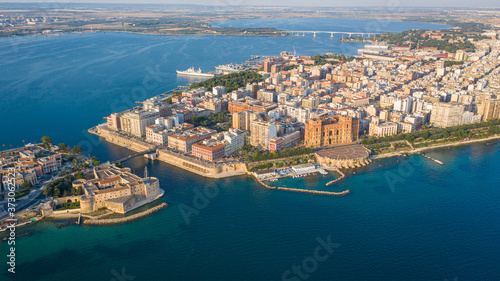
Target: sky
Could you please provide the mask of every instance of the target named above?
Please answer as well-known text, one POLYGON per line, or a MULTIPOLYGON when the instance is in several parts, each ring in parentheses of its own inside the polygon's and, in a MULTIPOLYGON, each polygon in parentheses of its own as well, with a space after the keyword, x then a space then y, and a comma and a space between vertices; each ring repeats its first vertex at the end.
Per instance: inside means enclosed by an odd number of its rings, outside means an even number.
POLYGON ((59 0, 55 1, 51 0, 0 0, 0 2, 14 3, 17 2, 47 3, 55 2, 60 3, 125 3, 144 4, 148 3, 161 4, 196 4, 200 5, 231 6, 239 5, 266 6, 329 6, 333 7, 338 6, 407 6, 432 7, 469 7, 473 8, 486 7, 500 7, 500 1, 494 0, 351 0, 347 1, 343 0, 316 0, 312 1, 296 0, 183 0, 104 0, 59 0))

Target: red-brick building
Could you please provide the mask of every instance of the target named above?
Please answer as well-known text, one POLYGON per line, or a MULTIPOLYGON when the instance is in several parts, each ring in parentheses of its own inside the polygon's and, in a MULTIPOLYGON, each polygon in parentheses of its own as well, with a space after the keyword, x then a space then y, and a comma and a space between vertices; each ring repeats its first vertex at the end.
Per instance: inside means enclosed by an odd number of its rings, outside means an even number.
POLYGON ((215 161, 224 157, 225 145, 220 143, 214 142, 200 142, 192 145, 192 155, 201 159, 209 161, 215 161))

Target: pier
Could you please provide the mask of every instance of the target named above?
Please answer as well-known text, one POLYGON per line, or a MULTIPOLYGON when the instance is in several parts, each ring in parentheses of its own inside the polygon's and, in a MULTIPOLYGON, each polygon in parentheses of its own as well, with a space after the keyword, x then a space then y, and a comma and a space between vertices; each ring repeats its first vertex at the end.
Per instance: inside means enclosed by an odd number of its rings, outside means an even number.
POLYGON ((168 204, 166 203, 161 203, 161 204, 145 211, 126 217, 121 218, 107 219, 93 219, 85 220, 82 224, 89 225, 108 225, 119 224, 128 222, 147 216, 160 210, 168 206, 168 204))
POLYGON ((436 163, 441 164, 439 165, 444 165, 444 163, 438 160, 424 154, 421 154, 422 156, 426 158, 435 162, 436 163))
POLYGON ((345 174, 343 173, 338 169, 334 170, 342 176, 338 178, 327 183, 326 182, 326 186, 332 185, 333 184, 343 179, 344 177, 345 179, 345 174))

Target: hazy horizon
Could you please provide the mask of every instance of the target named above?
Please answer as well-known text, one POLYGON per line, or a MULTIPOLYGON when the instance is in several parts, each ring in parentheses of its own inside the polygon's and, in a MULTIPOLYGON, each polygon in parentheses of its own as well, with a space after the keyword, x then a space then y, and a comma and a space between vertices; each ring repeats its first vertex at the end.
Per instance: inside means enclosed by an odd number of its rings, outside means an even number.
POLYGON ((353 0, 348 2, 336 0, 320 0, 304 5, 304 1, 294 0, 277 0, 273 1, 259 0, 250 1, 248 0, 189 0, 180 2, 178 1, 152 0, 143 1, 131 0, 89 0, 67 1, 43 1, 39 2, 31 0, 22 1, 16 0, 3 0, 0 4, 11 3, 13 4, 18 3, 48 4, 56 3, 65 4, 136 4, 140 5, 149 4, 195 5, 208 6, 240 6, 293 7, 392 7, 445 8, 499 8, 500 4, 496 2, 488 0, 478 0, 474 1, 468 0, 422 0, 417 3, 411 0, 353 0))

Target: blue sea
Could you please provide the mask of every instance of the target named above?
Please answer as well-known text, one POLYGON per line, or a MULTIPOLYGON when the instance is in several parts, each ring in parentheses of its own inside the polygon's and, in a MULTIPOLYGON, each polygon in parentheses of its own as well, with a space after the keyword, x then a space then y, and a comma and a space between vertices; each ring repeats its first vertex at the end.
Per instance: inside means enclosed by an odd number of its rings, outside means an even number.
MULTIPOLYGON (((265 189, 248 176, 219 179, 207 179, 161 162, 137 158, 124 163, 141 176, 146 165, 152 176, 158 177, 166 194, 160 201, 169 203, 169 207, 143 219, 128 224, 106 227, 69 226, 59 229, 49 220, 16 230, 19 234, 32 230, 31 236, 19 237, 16 244, 16 274, 7 273, 6 257, 9 245, 0 242, 0 280, 66 281, 71 280, 321 280, 499 280, 500 236, 499 141, 428 151, 428 155, 444 162, 442 166, 420 156, 381 159, 366 167, 347 171, 345 179, 329 187, 324 185, 336 175, 280 180, 275 184, 335 191, 352 190, 347 196, 326 196, 265 189)), ((296 50, 299 55, 332 52, 354 54, 363 44, 341 43, 327 35, 295 37, 162 36, 121 33, 88 33, 28 37, 0 38, 0 143, 18 145, 39 140, 43 135, 50 135, 56 143, 79 144, 102 160, 113 160, 131 152, 88 135, 85 129, 103 121, 102 117, 118 109, 133 106, 134 98, 146 98, 190 82, 175 75, 175 69, 185 69, 194 64, 207 72, 219 64, 244 61, 251 55, 274 55, 283 50, 296 50)), ((413 23, 411 27, 418 28, 421 23, 413 23)), ((359 21, 361 29, 367 22, 359 21)), ((318 25, 325 19, 317 19, 318 25)))

